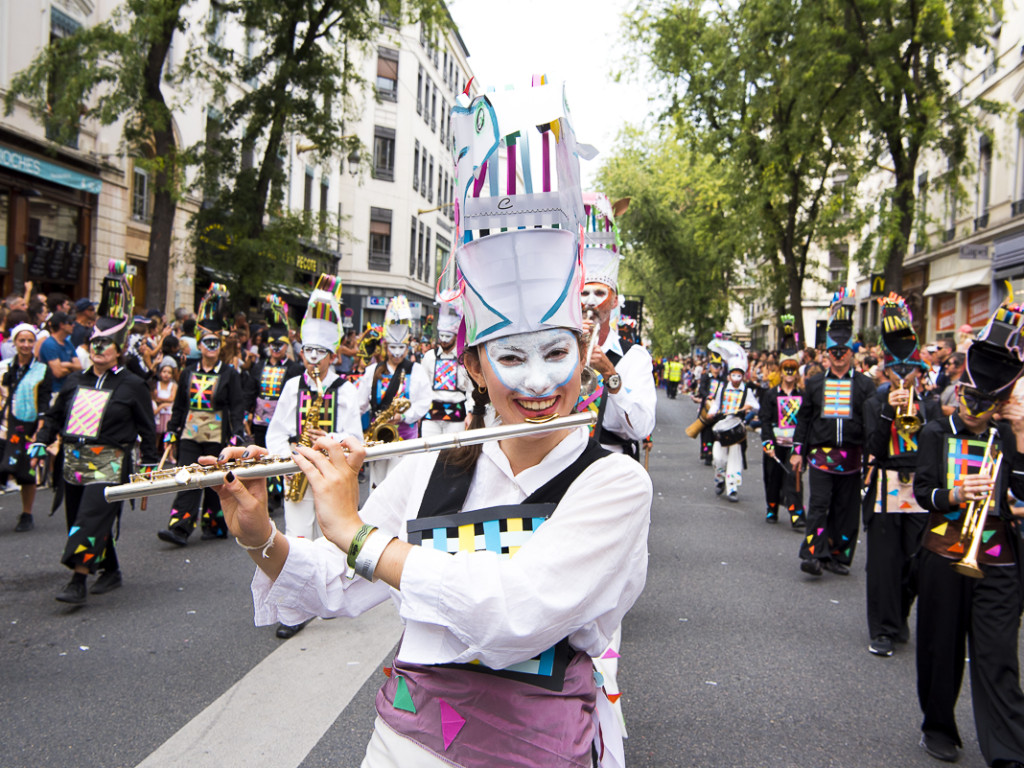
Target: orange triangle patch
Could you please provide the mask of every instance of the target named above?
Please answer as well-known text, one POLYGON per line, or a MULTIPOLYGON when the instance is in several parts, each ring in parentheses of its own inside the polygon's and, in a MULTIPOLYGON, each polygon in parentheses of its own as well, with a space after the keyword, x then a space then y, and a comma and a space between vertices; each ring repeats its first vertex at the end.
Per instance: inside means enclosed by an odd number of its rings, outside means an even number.
POLYGON ((89 553, 83 556, 83 563, 89 561, 95 557, 94 553, 89 553))
POLYGON ((94 454, 95 455, 99 455, 103 450, 103 446, 90 446, 90 451, 91 449, 94 454))
POLYGON ((384 666, 383 669, 385 676, 389 678, 392 676, 392 668, 390 667, 384 666))
POLYGON ((615 694, 606 694, 609 701, 614 704, 618 701, 621 696, 621 693, 617 693, 615 694))
POLYGON ((959 542, 956 542, 955 544, 949 547, 947 551, 951 553, 958 554, 962 554, 964 551, 963 545, 959 542))

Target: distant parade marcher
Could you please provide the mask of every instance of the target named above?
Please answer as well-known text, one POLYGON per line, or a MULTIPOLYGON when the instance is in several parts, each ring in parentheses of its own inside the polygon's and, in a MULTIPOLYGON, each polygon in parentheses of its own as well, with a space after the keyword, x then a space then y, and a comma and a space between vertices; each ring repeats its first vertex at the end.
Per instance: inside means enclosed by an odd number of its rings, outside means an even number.
MULTIPOLYGON (((697 391, 694 399, 703 410, 718 397, 718 391, 722 384, 722 358, 720 354, 712 349, 709 344, 708 363, 698 382, 697 391)), ((712 451, 714 441, 713 424, 710 419, 702 429, 699 436, 700 444, 700 458, 706 466, 711 466, 713 460, 712 451)), ((720 339, 721 335, 716 333, 715 339, 720 339)))
MULTIPOLYGON (((221 303, 228 295, 225 286, 213 283, 204 296, 197 311, 195 334, 201 359, 186 367, 181 376, 165 443, 177 443, 177 465, 184 466, 194 463, 201 455, 217 455, 228 445, 248 444, 244 422, 244 403, 240 373, 233 367, 221 360, 223 321, 221 317, 221 303)), ((184 548, 198 521, 201 525, 203 539, 218 539, 227 537, 218 496, 214 490, 198 488, 180 491, 174 498, 167 528, 159 531, 157 535, 161 540, 184 548)))
MULTIPOLYGON (((46 414, 42 428, 37 432, 38 447, 55 445, 59 436, 61 451, 54 464, 55 481, 54 508, 64 501, 68 533, 61 562, 73 572, 71 580, 55 598, 61 602, 78 605, 85 604, 87 575, 101 571, 91 591, 100 595, 123 585, 113 528, 121 512, 122 502, 107 502, 103 494, 107 486, 125 483, 133 471, 132 450, 138 440, 143 468, 157 465, 158 455, 150 391, 144 382, 119 364, 132 322, 134 297, 124 261, 112 261, 102 287, 102 299, 89 343, 91 368, 70 375, 53 406, 46 414)), ((33 463, 44 461, 33 457, 33 463)))
POLYGON ((654 385, 651 355, 641 345, 622 339, 612 321, 619 308, 618 275, 621 258, 618 249, 618 230, 614 220, 628 208, 629 199, 620 200, 613 204, 602 194, 588 193, 583 196, 587 220, 583 258, 585 282, 582 292, 585 331, 596 335, 591 358, 584 363, 600 377, 587 399, 599 415, 593 434, 596 440, 607 449, 640 459, 640 442, 654 431, 657 397, 654 385))
POLYGON ((424 354, 421 364, 431 381, 432 403, 419 426, 423 437, 463 431, 467 420, 467 396, 472 386, 465 368, 460 361, 456 344, 458 331, 462 321, 461 299, 453 298, 449 301, 440 296, 441 306, 437 321, 437 343, 424 354))
POLYGON ((917 458, 918 435, 922 426, 943 417, 938 398, 926 397, 923 385, 927 368, 922 360, 910 310, 902 296, 892 294, 881 299, 881 343, 884 354, 884 370, 889 383, 882 386, 864 407, 866 451, 873 461, 867 472, 863 514, 867 540, 866 582, 869 653, 884 657, 892 656, 895 643, 909 640, 907 621, 916 593, 917 556, 928 516, 914 498, 913 485, 917 458))
POLYGON ((1012 303, 1012 293, 966 351, 966 370, 958 384, 959 412, 931 422, 919 432, 914 492, 917 503, 929 513, 919 561, 916 646, 918 697, 923 715, 921 745, 934 759, 955 762, 962 743, 956 723, 955 710, 967 655, 970 659, 971 698, 978 742, 987 766, 1018 766, 1024 764, 1024 698, 1019 679, 1019 636, 1023 595, 1021 543, 1009 498, 1024 499, 1024 405, 1011 394, 1024 369, 1021 333, 1024 322, 1023 308, 1012 303))
POLYGON ((677 355, 665 364, 666 390, 669 399, 676 399, 680 382, 682 378, 682 364, 677 355))
POLYGON ((755 391, 744 381, 748 355, 739 344, 730 340, 715 339, 708 345, 721 355, 727 372, 727 379, 718 389, 716 397, 709 402, 708 415, 714 422, 713 428, 714 438, 712 453, 716 496, 725 493, 730 502, 737 502, 745 460, 744 449, 746 438, 746 428, 744 421, 745 414, 759 410, 759 405, 755 391))
MULTIPOLYGON (((382 361, 368 366, 358 385, 360 412, 370 412, 371 426, 369 433, 379 433, 389 427, 397 432, 397 438, 403 440, 417 438, 419 420, 427 413, 433 400, 430 381, 422 366, 408 358, 411 329, 411 311, 406 296, 396 296, 390 301, 385 313, 385 322, 381 342, 387 351, 382 361), (408 406, 403 412, 396 412, 398 397, 408 401, 408 406)), ((397 466, 401 459, 385 459, 369 463, 369 473, 371 488, 380 484, 393 466, 397 466)), ((380 434, 367 434, 368 441, 379 439, 380 434)))
MULTIPOLYGON (((340 298, 342 285, 340 279, 322 274, 310 298, 300 332, 305 365, 302 373, 287 380, 284 384, 266 435, 266 446, 272 455, 289 456, 296 444, 310 445, 323 435, 338 440, 351 436, 361 439, 362 427, 355 387, 337 374, 331 365, 342 338, 340 298)), ((286 535, 314 540, 321 536, 307 479, 301 473, 289 476, 285 484, 284 514, 286 535)), ((278 638, 287 639, 303 628, 307 617, 282 609, 281 620, 276 632, 278 638)))
POLYGON ((2 384, 7 396, 0 417, 2 421, 0 428, 3 450, 0 460, 0 477, 13 478, 20 488, 22 510, 14 532, 25 532, 34 529, 33 506, 36 497, 37 477, 31 461, 35 454, 42 458, 45 454, 39 444, 34 445, 45 411, 49 408, 51 396, 52 372, 48 365, 35 359, 33 353, 38 333, 36 328, 27 322, 13 327, 10 336, 16 348, 16 356, 0 364, 3 369, 2 384))
MULTIPOLYGON (((255 363, 249 372, 248 380, 250 384, 246 411, 252 414, 252 435, 254 444, 267 448, 267 431, 279 401, 285 382, 303 372, 304 368, 302 364, 288 358, 287 354, 290 343, 290 334, 287 305, 276 293, 266 296, 269 311, 267 333, 268 357, 255 363)), ((282 477, 268 478, 268 490, 271 506, 275 508, 280 506, 283 489, 282 477)))
POLYGON ((806 517, 805 537, 800 549, 801 571, 819 577, 825 568, 839 575, 848 575, 856 545, 861 484, 860 479, 865 435, 863 417, 864 405, 876 390, 871 380, 853 369, 852 330, 854 296, 840 289, 833 297, 826 333, 826 345, 830 363, 829 372, 816 375, 805 381, 805 394, 797 417, 791 466, 796 473, 802 473, 805 460, 809 466, 808 481, 810 495, 806 517))
POLYGON ((783 314, 779 355, 781 378, 779 385, 766 390, 760 407, 763 453, 763 472, 766 506, 766 522, 774 523, 778 522, 780 503, 793 528, 803 528, 805 514, 800 477, 789 468, 798 413, 803 401, 803 391, 800 386, 798 336, 795 330, 795 316, 783 314))

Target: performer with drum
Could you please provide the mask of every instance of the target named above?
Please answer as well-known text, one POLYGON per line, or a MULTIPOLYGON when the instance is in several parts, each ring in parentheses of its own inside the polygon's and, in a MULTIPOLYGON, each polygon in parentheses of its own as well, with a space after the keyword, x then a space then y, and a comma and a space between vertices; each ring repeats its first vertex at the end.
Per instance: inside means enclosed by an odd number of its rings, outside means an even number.
POLYGON ((763 456, 763 475, 766 505, 766 523, 778 523, 780 502, 794 530, 804 527, 804 504, 800 479, 789 467, 797 416, 803 400, 799 371, 799 350, 794 315, 783 315, 779 354, 781 377, 780 384, 765 391, 761 412, 761 420, 763 456))
POLYGON ((1020 688, 1018 645, 1022 605, 1021 540, 1017 532, 1008 493, 1024 499, 1024 405, 1011 394, 1024 369, 1021 335, 1024 319, 1021 307, 1012 303, 1012 293, 967 350, 965 371, 958 383, 958 413, 929 423, 919 432, 917 464, 913 488, 917 503, 929 513, 919 559, 916 647, 918 697, 923 714, 921 746, 936 760, 955 762, 961 742, 954 714, 967 655, 970 659, 971 698, 978 742, 986 764, 1005 768, 1024 764, 1024 694, 1020 688))
MULTIPOLYGON (((707 366, 700 377, 694 401, 701 405, 702 412, 707 416, 706 410, 717 398, 723 375, 721 355, 711 347, 710 342, 707 366)), ((714 442, 713 424, 711 419, 706 419, 706 423, 699 433, 700 447, 700 458, 707 467, 712 465, 712 450, 714 442)), ((720 333, 716 333, 712 341, 719 341, 723 338, 720 333)))
POLYGON ((734 341, 715 338, 708 346, 720 354, 728 371, 728 377, 717 393, 708 410, 708 415, 713 418, 717 417, 712 426, 714 444, 712 452, 715 472, 715 492, 717 496, 725 492, 730 502, 737 502, 745 460, 743 452, 746 438, 746 428, 743 418, 747 413, 756 411, 760 408, 756 394, 744 381, 748 358, 742 347, 734 341))
MULTIPOLYGON (((616 724, 590 661, 637 598, 645 580, 651 484, 640 464, 590 443, 584 428, 486 443, 481 447, 408 457, 358 511, 356 474, 364 451, 358 441, 345 441, 351 453, 323 438, 314 446, 329 450, 329 457, 301 448, 297 459, 310 477, 325 538, 313 543, 276 534, 264 509, 262 483, 230 481, 221 490, 232 530, 260 568, 253 584, 258 624, 276 620, 280 605, 294 605, 327 616, 357 615, 390 597, 397 603, 406 628, 392 668, 377 697, 378 720, 362 765, 491 768, 513 756, 523 765, 623 766, 616 724), (477 525, 485 534, 463 536, 477 525)), ((577 403, 582 367, 579 240, 583 211, 578 185, 577 152, 560 89, 542 85, 525 95, 496 90, 469 103, 462 96, 453 113, 459 201, 457 263, 465 280, 466 366, 481 397, 489 397, 505 425, 571 413, 577 403), (545 194, 556 180, 559 194, 536 199, 532 185, 517 191, 521 178, 534 179, 545 194), (532 157, 536 167, 522 175, 516 166, 532 157), (517 148, 497 162, 499 145, 517 148)))

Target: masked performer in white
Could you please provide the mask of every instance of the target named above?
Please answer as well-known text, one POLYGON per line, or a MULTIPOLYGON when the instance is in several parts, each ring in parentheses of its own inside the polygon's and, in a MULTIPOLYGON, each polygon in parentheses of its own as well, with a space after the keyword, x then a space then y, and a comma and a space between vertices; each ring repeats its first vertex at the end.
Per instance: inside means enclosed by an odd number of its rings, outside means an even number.
POLYGON ((420 426, 422 437, 463 431, 467 416, 467 394, 471 385, 465 368, 460 361, 456 348, 457 334, 462 321, 461 299, 446 302, 442 300, 437 325, 438 343, 424 354, 421 365, 431 380, 433 401, 420 426))
MULTIPOLYGON (((486 443, 481 447, 408 457, 358 511, 357 473, 365 452, 357 440, 344 441, 350 452, 322 437, 314 446, 329 453, 297 448, 296 460, 309 477, 324 538, 314 542, 284 537, 273 529, 265 508, 265 483, 230 479, 220 490, 232 530, 259 566, 253 585, 258 624, 276 621, 282 604, 325 616, 357 615, 391 596, 406 626, 391 674, 376 697, 378 720, 362 766, 455 766, 489 768, 495 765, 607 767, 623 765, 617 725, 589 658, 605 650, 612 632, 641 593, 646 574, 651 483, 640 463, 601 448, 580 428, 486 443)), ((578 400, 582 367, 579 232, 583 213, 575 139, 559 88, 541 85, 526 92, 500 91, 459 103, 453 111, 457 186, 458 261, 465 297, 466 366, 474 382, 474 397, 489 398, 504 424, 571 413, 578 400)))

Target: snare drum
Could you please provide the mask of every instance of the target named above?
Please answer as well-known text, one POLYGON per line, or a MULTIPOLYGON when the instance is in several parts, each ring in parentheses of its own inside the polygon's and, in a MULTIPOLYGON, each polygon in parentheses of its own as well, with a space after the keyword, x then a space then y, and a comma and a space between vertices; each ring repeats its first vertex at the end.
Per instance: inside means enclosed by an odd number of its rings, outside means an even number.
POLYGON ((731 446, 742 442, 746 436, 746 428, 742 420, 737 415, 730 415, 723 418, 714 425, 712 429, 715 441, 725 447, 731 446))

